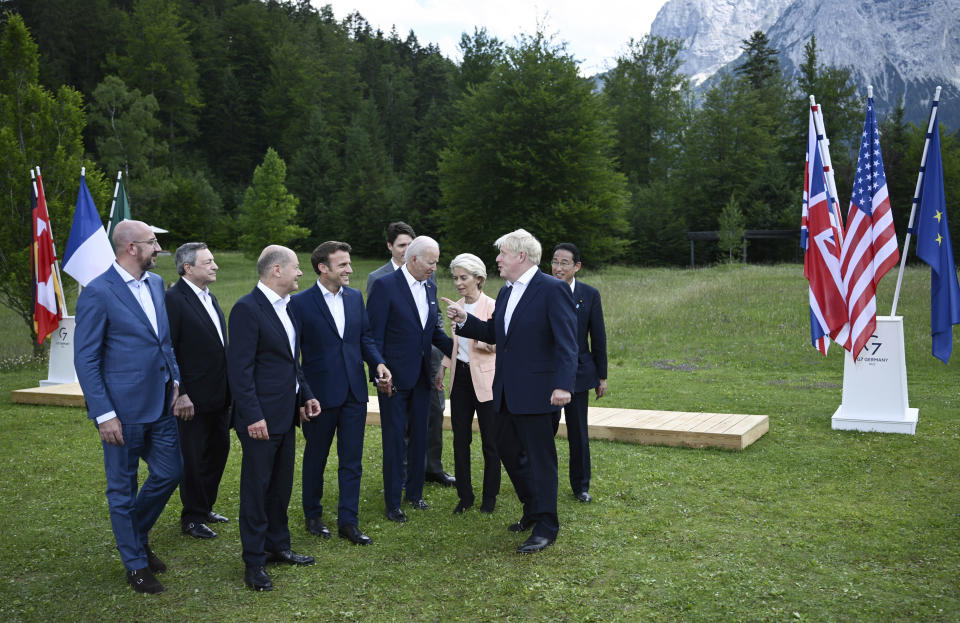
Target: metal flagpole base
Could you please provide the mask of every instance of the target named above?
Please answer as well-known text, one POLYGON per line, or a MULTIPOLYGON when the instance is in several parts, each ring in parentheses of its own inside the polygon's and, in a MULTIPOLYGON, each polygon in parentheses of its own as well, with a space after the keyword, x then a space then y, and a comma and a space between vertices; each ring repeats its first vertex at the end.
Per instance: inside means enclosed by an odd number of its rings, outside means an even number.
POLYGON ((849 352, 845 355, 842 403, 833 416, 831 422, 833 429, 910 434, 915 434, 918 417, 918 409, 909 407, 905 361, 902 317, 877 316, 876 329, 855 363, 849 352))
POLYGON ((60 321, 58 328, 50 337, 50 350, 48 368, 48 379, 39 381, 39 386, 44 386, 78 382, 74 365, 74 345, 73 340, 75 325, 75 316, 65 316, 60 321))

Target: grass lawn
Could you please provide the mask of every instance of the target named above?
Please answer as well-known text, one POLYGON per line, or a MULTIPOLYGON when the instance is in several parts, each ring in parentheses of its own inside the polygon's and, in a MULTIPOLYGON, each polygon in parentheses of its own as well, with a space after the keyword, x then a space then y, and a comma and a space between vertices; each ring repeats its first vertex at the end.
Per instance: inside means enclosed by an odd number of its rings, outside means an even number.
MULTIPOLYGON (((217 527, 221 537, 204 543, 179 535, 180 500, 176 493, 152 533, 152 544, 171 569, 160 578, 168 590, 160 596, 139 596, 126 586, 110 528, 99 437, 80 409, 11 405, 8 391, 34 385, 47 374, 43 365, 18 360, 30 350, 18 321, 0 311, 0 474, 0 621, 868 621, 960 621, 960 347, 947 367, 930 355, 928 269, 908 269, 898 310, 904 317, 910 403, 921 414, 916 436, 831 431, 829 418, 841 401, 842 351, 834 345, 826 359, 810 347, 806 287, 800 266, 733 266, 695 270, 614 268, 582 275, 603 294, 610 355, 608 407, 769 414, 771 431, 743 453, 593 442, 593 504, 576 503, 566 482, 567 442, 559 439, 561 531, 556 545, 540 554, 523 558, 513 551, 524 538, 505 529, 521 512, 506 475, 496 513, 452 515, 456 491, 428 484, 424 495, 432 507, 399 526, 383 518, 380 428, 367 429, 359 522, 376 543, 363 549, 336 538, 326 542, 306 534, 300 505, 299 463, 290 511, 293 548, 318 558, 313 568, 271 568, 277 591, 257 595, 244 587, 237 524, 240 447, 235 439, 216 508, 233 520, 217 527)), ((220 253, 221 276, 214 289, 226 309, 255 283, 253 263, 234 254, 220 253)), ((336 458, 326 471, 326 508, 336 508, 336 458)), ((890 273, 881 284, 880 311, 889 312, 896 275, 890 273)), ((354 286, 364 290, 363 277, 383 261, 356 261, 354 286)), ((174 277, 171 257, 163 257, 158 270, 169 281, 174 277)), ((302 254, 303 288, 313 283, 309 260, 302 254)), ((446 432, 444 462, 452 470, 452 436, 446 432)), ((480 478, 479 440, 474 445, 474 479, 480 478)), ((444 273, 440 293, 451 297, 455 291, 444 273)), ((493 295, 501 283, 493 279, 486 290, 493 295)))

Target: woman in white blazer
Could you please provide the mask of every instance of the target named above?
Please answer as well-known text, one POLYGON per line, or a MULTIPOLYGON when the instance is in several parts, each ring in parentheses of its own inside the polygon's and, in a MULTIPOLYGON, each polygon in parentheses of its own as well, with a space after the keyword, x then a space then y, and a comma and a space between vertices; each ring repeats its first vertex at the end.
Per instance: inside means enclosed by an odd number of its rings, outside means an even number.
MULTIPOLYGON (((471 479, 471 463, 470 450, 474 412, 478 420, 484 464, 480 512, 493 513, 499 491, 501 476, 499 456, 496 447, 496 416, 492 402, 492 386, 495 369, 495 346, 475 340, 458 336, 454 325, 453 330, 454 343, 451 358, 445 358, 436 380, 437 385, 441 387, 446 368, 451 368, 450 397, 456 483, 459 501, 453 512, 458 515, 472 506, 475 500, 471 479)), ((463 253, 454 258, 450 266, 454 282, 466 311, 485 321, 493 316, 495 301, 481 291, 487 275, 483 261, 473 254, 463 253)))

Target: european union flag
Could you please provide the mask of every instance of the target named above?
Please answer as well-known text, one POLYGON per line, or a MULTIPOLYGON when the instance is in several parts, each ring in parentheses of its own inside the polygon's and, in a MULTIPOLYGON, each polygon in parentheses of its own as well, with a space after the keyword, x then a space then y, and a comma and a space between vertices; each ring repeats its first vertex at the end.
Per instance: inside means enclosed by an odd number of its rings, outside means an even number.
POLYGON ((931 327, 933 356, 947 363, 952 351, 952 326, 960 323, 960 285, 958 281, 948 226, 938 122, 935 118, 930 138, 919 204, 919 214, 916 229, 918 241, 917 246, 917 256, 931 266, 931 327))

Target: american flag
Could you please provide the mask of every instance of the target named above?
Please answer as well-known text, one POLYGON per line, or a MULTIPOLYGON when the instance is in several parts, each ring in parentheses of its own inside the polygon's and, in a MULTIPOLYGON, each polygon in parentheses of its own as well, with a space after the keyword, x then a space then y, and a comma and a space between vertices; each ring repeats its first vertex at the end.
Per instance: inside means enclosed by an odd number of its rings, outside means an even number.
POLYGON ((804 250, 804 275, 809 283, 809 298, 811 329, 811 344, 823 354, 827 354, 830 337, 842 344, 847 339, 848 316, 840 269, 842 226, 834 209, 834 203, 829 196, 819 139, 815 128, 814 115, 817 107, 812 106, 810 111, 809 130, 801 225, 801 243, 804 250))
POLYGON ((880 280, 900 259, 885 175, 872 97, 868 99, 867 110, 846 224, 846 237, 843 242, 841 254, 841 269, 849 314, 850 334, 844 346, 852 355, 855 361, 876 327, 876 287, 880 280))

